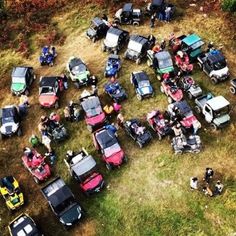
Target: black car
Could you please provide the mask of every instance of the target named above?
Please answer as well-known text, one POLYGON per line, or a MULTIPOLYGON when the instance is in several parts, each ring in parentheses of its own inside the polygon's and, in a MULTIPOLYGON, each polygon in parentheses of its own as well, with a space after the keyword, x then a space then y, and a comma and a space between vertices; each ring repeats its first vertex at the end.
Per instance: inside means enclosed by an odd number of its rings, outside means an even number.
POLYGON ((102 38, 105 37, 106 34, 109 28, 108 24, 103 20, 97 17, 95 17, 91 22, 91 24, 89 28, 86 32, 87 37, 93 41, 94 43, 97 39, 98 40, 102 38))
POLYGON ((14 67, 12 71, 11 77, 12 79, 11 86, 11 90, 13 95, 20 95, 22 94, 29 95, 29 90, 31 85, 36 77, 34 73, 34 71, 32 67, 27 67, 22 66, 18 67, 14 67))
POLYGON ((75 224, 79 221, 81 220, 83 214, 82 209, 80 205, 76 200, 73 194, 70 189, 60 177, 58 177, 41 189, 43 195, 47 200, 52 210, 56 216, 64 226, 66 228, 70 227, 75 224))
POLYGON ((102 48, 103 51, 114 52, 112 53, 117 54, 128 42, 129 37, 129 33, 127 31, 120 29, 111 27, 107 32, 106 37, 103 43, 102 48))
POLYGON ((124 126, 126 132, 139 146, 141 148, 146 144, 147 144, 151 141, 152 137, 151 133, 145 128, 147 127, 142 126, 141 122, 139 120, 135 119, 130 119, 132 120, 125 121, 124 126))
POLYGON ((164 9, 165 7, 165 0, 153 0, 149 3, 148 4, 146 8, 146 12, 148 16, 149 14, 149 16, 155 13, 157 13, 164 9))
POLYGON ((22 131, 20 126, 21 118, 18 110, 16 106, 12 105, 8 106, 7 106, 1 109, 0 110, 0 138, 1 140, 4 136, 8 136, 9 137, 15 134, 16 134, 19 136, 20 136, 22 135, 22 131))
POLYGON ((26 214, 22 214, 19 216, 10 223, 8 227, 9 231, 11 236, 21 236, 19 235, 26 236, 43 236, 43 235, 40 231, 35 223, 31 217, 26 214))
POLYGON ((147 51, 152 48, 155 44, 155 38, 150 36, 148 38, 143 36, 137 35, 132 35, 130 38, 128 45, 128 47, 124 55, 124 58, 136 61, 137 64, 140 64, 142 59, 146 57, 147 55, 147 51))
POLYGON ((136 26, 140 25, 141 20, 142 16, 142 13, 140 9, 133 9, 133 7, 132 3, 127 3, 122 7, 124 8, 119 9, 115 14, 114 23, 119 24, 132 24, 136 26))

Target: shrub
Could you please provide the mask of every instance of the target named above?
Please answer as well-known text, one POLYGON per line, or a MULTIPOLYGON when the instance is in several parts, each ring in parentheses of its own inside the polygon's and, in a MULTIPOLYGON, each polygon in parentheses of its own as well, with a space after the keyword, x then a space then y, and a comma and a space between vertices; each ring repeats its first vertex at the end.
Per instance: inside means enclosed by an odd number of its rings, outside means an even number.
POLYGON ((236 12, 236 0, 223 0, 222 7, 223 10, 225 11, 236 12))

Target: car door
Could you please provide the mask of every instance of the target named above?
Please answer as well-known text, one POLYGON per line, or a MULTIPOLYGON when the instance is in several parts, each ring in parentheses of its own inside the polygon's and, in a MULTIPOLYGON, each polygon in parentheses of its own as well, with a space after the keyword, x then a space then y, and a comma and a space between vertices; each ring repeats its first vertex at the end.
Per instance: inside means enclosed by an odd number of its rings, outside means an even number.
POLYGON ((204 69, 205 73, 209 75, 211 71, 212 66, 209 60, 207 59, 204 64, 203 71, 204 69))
POLYGON ((204 110, 205 120, 209 123, 211 123, 213 119, 212 109, 207 105, 205 105, 204 110))

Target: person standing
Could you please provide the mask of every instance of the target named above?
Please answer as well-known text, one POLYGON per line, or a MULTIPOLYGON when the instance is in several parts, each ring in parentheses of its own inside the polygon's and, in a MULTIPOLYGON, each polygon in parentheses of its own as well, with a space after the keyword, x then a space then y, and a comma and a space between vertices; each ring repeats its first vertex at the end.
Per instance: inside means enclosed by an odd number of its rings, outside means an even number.
POLYGON ((190 180, 190 186, 191 190, 197 190, 198 188, 198 178, 196 177, 191 177, 190 180))
POLYGON ((205 173, 204 179, 202 180, 204 180, 209 184, 211 178, 212 180, 214 173, 214 172, 212 168, 207 167, 205 173))
POLYGON ((165 12, 165 21, 169 23, 170 22, 171 14, 171 7, 166 7, 165 12))
POLYGON ((121 128, 123 128, 124 124, 124 120, 125 121, 123 116, 120 112, 117 116, 117 125, 121 128))
POLYGON ((69 89, 68 88, 68 79, 66 75, 67 74, 62 74, 62 77, 61 75, 63 84, 65 90, 69 89))
POLYGON ((27 95, 23 94, 20 96, 20 105, 24 105, 28 107, 30 107, 29 101, 27 95))
POLYGON ((150 22, 150 27, 153 28, 154 28, 155 22, 155 20, 156 18, 154 13, 151 17, 150 22))
POLYGON ((215 195, 220 195, 222 193, 224 185, 223 187, 223 185, 219 179, 215 185, 214 194, 215 195))

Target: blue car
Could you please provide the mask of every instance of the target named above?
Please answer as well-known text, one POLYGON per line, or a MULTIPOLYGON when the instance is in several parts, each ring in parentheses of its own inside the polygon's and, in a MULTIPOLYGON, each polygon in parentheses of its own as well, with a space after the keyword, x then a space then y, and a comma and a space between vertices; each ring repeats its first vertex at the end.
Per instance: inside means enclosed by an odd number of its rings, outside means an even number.
POLYGON ((121 85, 117 82, 110 82, 106 84, 105 84, 104 88, 106 93, 115 101, 113 102, 120 102, 128 98, 127 94, 121 85))
POLYGON ((121 61, 119 56, 114 54, 110 54, 112 55, 109 55, 106 65, 104 75, 106 77, 115 77, 115 79, 118 75, 118 73, 121 67, 121 61))
POLYGON ((139 71, 137 72, 133 72, 132 71, 130 80, 133 85, 135 89, 137 98, 138 100, 142 100, 143 98, 150 97, 154 96, 154 91, 151 85, 148 75, 143 71, 139 71))
POLYGON ((44 46, 42 50, 42 52, 39 58, 39 61, 41 66, 46 65, 53 66, 54 62, 55 59, 57 55, 55 47, 52 47, 44 46))

